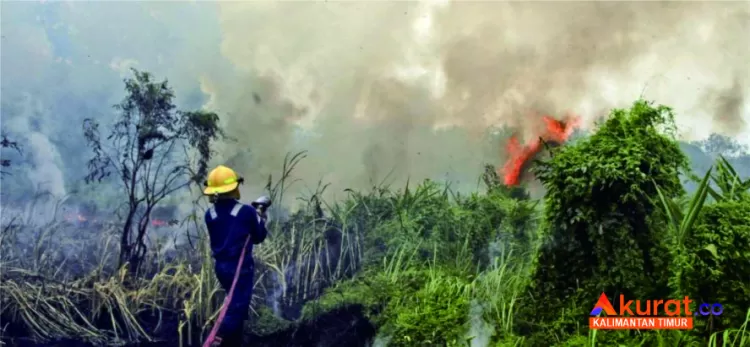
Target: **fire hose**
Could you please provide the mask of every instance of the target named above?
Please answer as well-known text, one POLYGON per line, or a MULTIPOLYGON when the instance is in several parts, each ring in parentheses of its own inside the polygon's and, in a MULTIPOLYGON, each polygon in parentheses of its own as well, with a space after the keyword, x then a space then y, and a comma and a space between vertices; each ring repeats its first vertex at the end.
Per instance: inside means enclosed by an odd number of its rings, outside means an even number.
MULTIPOLYGON (((237 284, 246 253, 248 247, 251 239, 251 235, 248 235, 243 246, 233 279, 229 292, 225 298, 219 315, 210 333, 202 347, 211 347, 217 339, 217 333, 225 317, 228 308, 232 299, 236 285, 237 284)), ((260 215, 265 214, 266 209, 272 204, 270 198, 263 196, 252 202, 251 205, 259 211, 260 215)))

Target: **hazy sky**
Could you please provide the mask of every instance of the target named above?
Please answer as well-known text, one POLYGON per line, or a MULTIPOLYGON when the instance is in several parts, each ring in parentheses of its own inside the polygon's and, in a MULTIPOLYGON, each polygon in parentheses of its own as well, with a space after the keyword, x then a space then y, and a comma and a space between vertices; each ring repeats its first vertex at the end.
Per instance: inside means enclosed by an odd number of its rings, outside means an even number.
MULTIPOLYGON (((719 131, 749 142, 750 102, 750 2, 536 2, 532 3, 472 2, 232 2, 10 2, 2 1, 2 130, 23 134, 34 165, 33 179, 60 194, 65 192, 64 182, 80 176, 83 162, 80 121, 86 117, 112 118, 111 105, 123 98, 122 80, 133 66, 170 80, 181 108, 208 108, 219 113, 230 135, 239 141, 224 145, 216 162, 232 164, 253 182, 263 183, 269 173, 277 174, 286 151, 306 149, 311 153, 296 173, 313 187, 320 178, 333 183, 332 191, 366 186, 388 175, 402 183, 405 178, 445 177, 467 181, 479 174, 482 162, 502 163, 503 147, 485 141, 482 135, 488 128, 505 125, 517 127, 526 134, 538 125, 539 112, 560 116, 570 111, 582 116, 588 126, 610 108, 627 106, 640 96, 674 107, 685 138, 699 138, 719 131), (300 127, 314 135, 301 138, 300 127)), ((260 188, 252 184, 246 188, 254 193, 260 188)))

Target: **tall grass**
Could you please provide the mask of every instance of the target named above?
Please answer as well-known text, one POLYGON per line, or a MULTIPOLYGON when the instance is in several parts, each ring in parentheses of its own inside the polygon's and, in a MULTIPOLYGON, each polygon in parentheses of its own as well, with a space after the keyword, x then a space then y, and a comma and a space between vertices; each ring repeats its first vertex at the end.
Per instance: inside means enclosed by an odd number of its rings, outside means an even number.
MULTIPOLYGON (((453 194, 446 188, 428 184, 416 186, 408 185, 400 192, 379 186, 368 192, 349 192, 349 199, 334 203, 322 201, 325 185, 319 185, 298 211, 282 219, 285 192, 294 181, 290 175, 304 153, 286 157, 281 177, 275 182, 269 177, 267 188, 276 204, 268 240, 256 248, 257 277, 251 308, 276 307, 276 315, 287 314, 293 319, 301 315, 285 312, 301 311, 304 304, 316 299, 338 284, 355 280, 359 275, 375 273, 393 288, 401 287, 416 271, 425 275, 419 285, 419 295, 472 304, 482 308, 461 313, 469 326, 475 321, 487 322, 498 346, 522 346, 525 342, 514 329, 519 298, 524 296, 541 238, 536 235, 516 235, 510 213, 529 218, 540 206, 522 207, 517 200, 489 200, 484 202, 510 215, 500 227, 469 220, 482 203, 453 194), (475 246, 477 235, 493 235, 479 252, 475 246), (487 261, 475 262, 474 254, 487 255, 487 261), (515 236, 513 243, 500 236, 515 236)), ((180 346, 196 346, 215 320, 224 295, 214 275, 209 244, 199 218, 192 218, 196 234, 169 259, 157 250, 149 254, 144 272, 138 278, 112 266, 117 258, 113 234, 107 230, 75 230, 80 237, 70 237, 63 224, 55 220, 41 226, 16 219, 5 224, 0 235, 0 318, 0 334, 5 334, 5 341, 24 335, 39 341, 74 339, 98 345, 114 345, 137 341, 178 341, 180 346)), ((677 203, 663 199, 678 240, 688 236, 691 222, 708 196, 716 195, 707 185, 708 173, 693 203, 685 210, 677 203)), ((715 333, 707 343, 712 347, 744 346, 750 344, 749 319, 739 328, 715 333)), ((426 306, 414 305, 405 298, 387 298, 395 325, 431 312, 426 306)), ((687 336, 679 332, 664 332, 634 340, 634 345, 653 346, 683 346, 687 336)), ((452 340, 452 345, 476 345, 478 328, 465 326, 465 339, 452 340)), ((589 335, 580 337, 581 345, 597 346, 597 331, 591 331, 589 335)), ((337 301, 363 300, 361 292, 353 292, 337 301)), ((731 182, 721 187, 735 195, 731 182)))

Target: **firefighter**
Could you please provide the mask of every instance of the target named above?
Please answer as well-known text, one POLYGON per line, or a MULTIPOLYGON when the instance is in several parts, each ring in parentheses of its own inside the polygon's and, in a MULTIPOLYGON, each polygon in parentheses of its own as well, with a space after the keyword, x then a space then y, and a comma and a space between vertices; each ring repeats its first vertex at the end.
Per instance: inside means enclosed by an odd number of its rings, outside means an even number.
POLYGON ((246 240, 251 237, 245 253, 231 300, 226 308, 226 314, 218 329, 217 337, 214 341, 214 346, 242 346, 244 324, 247 319, 253 289, 254 271, 254 264, 252 256, 252 247, 264 241, 267 235, 265 211, 260 211, 252 206, 241 203, 239 186, 244 180, 235 171, 221 164, 210 172, 205 183, 204 194, 210 197, 212 205, 205 213, 205 222, 208 230, 212 252, 215 262, 215 272, 218 280, 225 291, 229 294, 246 240))

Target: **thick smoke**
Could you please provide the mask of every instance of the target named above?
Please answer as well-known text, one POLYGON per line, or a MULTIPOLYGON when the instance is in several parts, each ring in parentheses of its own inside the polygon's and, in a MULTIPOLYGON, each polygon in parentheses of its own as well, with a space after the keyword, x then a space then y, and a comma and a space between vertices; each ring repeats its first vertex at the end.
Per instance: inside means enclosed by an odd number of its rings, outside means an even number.
POLYGON ((706 136, 708 130, 747 133, 743 123, 748 116, 748 90, 740 88, 750 82, 747 65, 750 54, 747 38, 750 34, 748 3, 558 2, 490 2, 452 3, 368 2, 296 3, 221 3, 219 15, 223 35, 222 52, 241 72, 229 80, 211 79, 204 85, 218 108, 231 114, 226 123, 234 136, 244 140, 225 148, 225 158, 237 167, 262 177, 277 170, 285 152, 299 147, 312 149, 314 158, 303 164, 298 173, 304 177, 318 177, 325 172, 338 188, 367 185, 390 174, 395 179, 434 177, 457 170, 469 176, 478 174, 482 161, 500 162, 502 147, 487 151, 482 140, 487 128, 502 126, 518 127, 527 134, 537 125, 540 112, 562 117, 567 112, 579 113, 588 124, 614 106, 626 106, 641 95, 675 107, 686 137, 706 136), (299 126, 316 135, 302 146, 295 142, 299 126), (442 134, 432 129, 461 127, 442 134))
POLYGON ((252 182, 246 193, 258 194, 270 173, 278 176, 286 152, 310 150, 294 175, 313 187, 318 179, 333 183, 330 192, 366 187, 385 180, 400 183, 423 178, 448 179, 473 187, 484 162, 502 164, 504 147, 485 136, 494 127, 511 126, 528 136, 543 112, 559 117, 570 111, 579 114, 588 126, 612 107, 624 107, 640 96, 675 107, 685 138, 696 139, 717 131, 747 139, 749 115, 750 2, 363 2, 230 2, 2 3, 2 78, 3 118, 26 117, 5 105, 19 90, 35 97, 49 111, 35 121, 58 125, 40 127, 62 154, 65 173, 82 166, 77 153, 85 153, 78 138, 80 119, 97 113, 102 120, 111 119, 109 107, 123 96, 121 78, 130 65, 169 79, 176 90, 181 108, 206 107, 217 111, 234 142, 224 144, 216 161, 233 165, 252 182))
POLYGON ((16 133, 25 134, 26 148, 28 168, 26 175, 29 181, 37 185, 34 189, 40 192, 48 192, 54 197, 59 199, 66 195, 66 189, 61 156, 57 148, 49 139, 49 129, 43 129, 39 123, 34 121, 36 117, 46 112, 39 103, 34 103, 32 96, 26 95, 23 101, 16 110, 23 116, 11 118, 4 126, 16 133))

